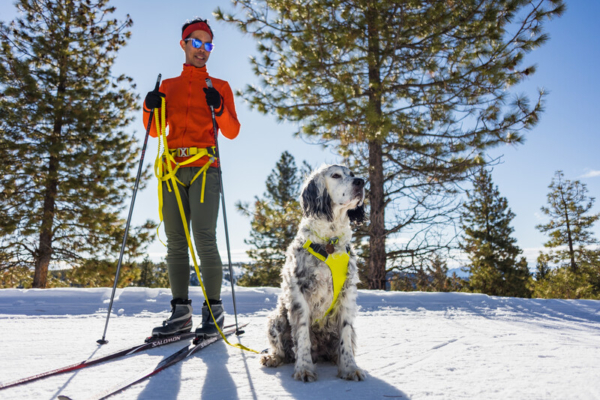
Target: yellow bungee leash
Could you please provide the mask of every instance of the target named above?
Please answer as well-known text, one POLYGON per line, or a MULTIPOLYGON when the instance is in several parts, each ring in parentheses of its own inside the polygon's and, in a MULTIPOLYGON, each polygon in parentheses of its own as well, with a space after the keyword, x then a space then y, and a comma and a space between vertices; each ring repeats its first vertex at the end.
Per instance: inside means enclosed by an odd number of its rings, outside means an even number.
MULTIPOLYGON (((195 271, 204 295, 211 316, 223 340, 230 346, 259 354, 256 350, 251 349, 240 344, 231 344, 223 333, 216 321, 211 308, 202 280, 195 254, 193 249, 180 194, 178 187, 178 183, 183 184, 176 178, 175 174, 179 167, 189 164, 207 154, 199 154, 181 163, 177 163, 169 150, 166 134, 166 103, 164 98, 162 98, 160 118, 158 109, 154 109, 155 124, 159 141, 157 161, 155 163, 155 173, 159 181, 158 189, 159 197, 159 212, 161 223, 163 218, 162 209, 162 181, 166 181, 169 191, 171 191, 168 180, 170 180, 176 197, 186 237, 187 243, 191 253, 195 271), (164 150, 160 155, 160 145, 162 139, 164 150), (168 172, 166 175, 163 175, 165 166, 168 172), (175 168, 172 167, 175 163, 175 168)), ((212 158, 197 174, 194 179, 202 173, 206 174, 208 167, 216 160, 213 156, 212 158)), ((206 175, 204 177, 203 190, 206 179, 206 175)))

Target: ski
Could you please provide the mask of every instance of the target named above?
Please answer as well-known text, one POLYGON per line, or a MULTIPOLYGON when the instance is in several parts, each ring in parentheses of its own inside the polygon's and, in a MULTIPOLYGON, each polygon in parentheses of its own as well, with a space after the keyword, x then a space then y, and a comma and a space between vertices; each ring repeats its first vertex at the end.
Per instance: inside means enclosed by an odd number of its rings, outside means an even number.
MULTIPOLYGON (((17 380, 0 386, 0 390, 6 389, 39 380, 47 377, 54 376, 88 367, 94 365, 151 349, 172 343, 192 339, 196 337, 194 332, 180 334, 163 337, 150 337, 146 338, 144 344, 138 345, 103 356, 93 359, 55 369, 17 380)), ((224 329, 230 328, 236 325, 228 325, 224 329)))
MULTIPOLYGON (((141 382, 175 364, 189 357, 198 351, 221 339, 221 336, 212 336, 212 337, 201 339, 182 348, 161 361, 156 367, 143 373, 138 376, 129 379, 111 388, 88 399, 89 400, 102 400, 114 395, 140 382, 141 382)), ((224 327, 223 332, 226 337, 236 332, 235 325, 232 328, 224 327)), ((73 400, 72 398, 64 395, 59 395, 58 400, 73 400)), ((239 324, 239 328, 245 327, 249 323, 239 324)))

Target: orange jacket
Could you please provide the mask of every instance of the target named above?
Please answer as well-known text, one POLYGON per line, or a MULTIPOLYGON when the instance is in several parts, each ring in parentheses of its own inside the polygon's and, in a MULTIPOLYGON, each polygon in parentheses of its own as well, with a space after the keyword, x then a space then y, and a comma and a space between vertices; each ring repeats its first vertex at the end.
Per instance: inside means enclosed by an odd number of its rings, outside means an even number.
MULTIPOLYGON (((184 63, 182 74, 178 77, 164 80, 160 86, 159 91, 165 94, 166 106, 166 124, 169 128, 167 139, 169 149, 194 147, 203 148, 214 146, 215 142, 211 113, 203 89, 207 87, 205 79, 209 77, 206 67, 198 68, 184 63)), ((217 126, 225 137, 232 140, 239 134, 240 124, 237 119, 232 90, 226 81, 211 77, 212 85, 221 95, 223 100, 220 108, 215 111, 217 126)), ((198 160, 184 167, 203 166, 208 160, 206 156, 198 160)), ((158 137, 153 117, 150 133, 152 137, 158 137)), ((150 111, 144 106, 144 114, 143 121, 146 126, 150 111)), ((176 157, 176 162, 182 162, 189 157, 176 157)), ((211 166, 219 165, 215 162, 211 166)))

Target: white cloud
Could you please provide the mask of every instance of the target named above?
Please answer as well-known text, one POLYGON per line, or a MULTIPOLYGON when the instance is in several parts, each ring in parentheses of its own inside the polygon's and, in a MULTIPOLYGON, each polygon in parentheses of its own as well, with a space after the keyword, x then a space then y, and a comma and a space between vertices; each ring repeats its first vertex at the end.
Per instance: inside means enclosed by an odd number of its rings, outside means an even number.
POLYGON ((579 177, 581 178, 591 178, 600 176, 600 170, 590 170, 584 174, 579 177))

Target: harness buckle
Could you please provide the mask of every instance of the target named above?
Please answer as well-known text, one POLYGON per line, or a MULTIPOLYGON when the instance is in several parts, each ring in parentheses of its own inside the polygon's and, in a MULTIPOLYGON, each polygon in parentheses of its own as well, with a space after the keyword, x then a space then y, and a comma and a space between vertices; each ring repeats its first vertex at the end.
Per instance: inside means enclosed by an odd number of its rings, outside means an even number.
POLYGON ((180 157, 188 157, 188 148, 177 148, 177 156, 180 157))

